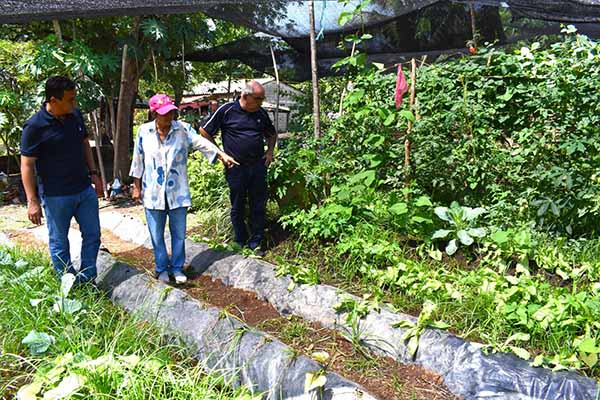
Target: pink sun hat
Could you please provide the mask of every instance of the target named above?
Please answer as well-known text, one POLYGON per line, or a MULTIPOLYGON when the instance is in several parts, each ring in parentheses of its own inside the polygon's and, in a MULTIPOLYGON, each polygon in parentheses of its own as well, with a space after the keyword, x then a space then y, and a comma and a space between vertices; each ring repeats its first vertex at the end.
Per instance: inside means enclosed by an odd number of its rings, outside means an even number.
POLYGON ((173 110, 179 109, 173 103, 172 99, 168 95, 164 94, 156 94, 150 98, 148 102, 149 107, 151 112, 155 112, 161 115, 164 115, 168 113, 173 110))

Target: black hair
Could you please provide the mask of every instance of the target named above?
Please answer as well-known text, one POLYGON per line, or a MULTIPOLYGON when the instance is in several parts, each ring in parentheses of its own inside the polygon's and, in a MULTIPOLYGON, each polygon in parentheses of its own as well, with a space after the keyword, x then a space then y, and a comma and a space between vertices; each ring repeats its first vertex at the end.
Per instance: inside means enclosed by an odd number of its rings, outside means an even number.
POLYGON ((74 82, 70 79, 64 76, 53 76, 46 81, 45 86, 45 93, 46 101, 49 102, 52 97, 59 99, 63 99, 65 91, 70 91, 75 90, 76 86, 74 82))

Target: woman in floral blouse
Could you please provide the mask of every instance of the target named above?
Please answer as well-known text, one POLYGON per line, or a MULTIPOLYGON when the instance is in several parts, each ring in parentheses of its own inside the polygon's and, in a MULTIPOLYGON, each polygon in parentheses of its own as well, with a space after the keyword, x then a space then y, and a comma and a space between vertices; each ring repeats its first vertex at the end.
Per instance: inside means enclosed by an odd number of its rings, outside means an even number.
POLYGON ((184 283, 187 279, 182 271, 185 258, 185 240, 187 208, 192 206, 187 174, 187 161, 190 150, 199 150, 211 164, 218 158, 228 167, 239 164, 234 159, 222 151, 215 145, 195 132, 189 124, 174 119, 177 108, 169 96, 162 94, 155 94, 149 101, 149 109, 155 116, 154 120, 140 126, 138 130, 130 173, 134 180, 133 199, 143 204, 153 246, 155 261, 155 271, 159 280, 169 283, 169 274, 173 275, 177 283, 184 283), (164 237, 167 215, 169 219, 172 255, 170 259, 167 253, 164 237))

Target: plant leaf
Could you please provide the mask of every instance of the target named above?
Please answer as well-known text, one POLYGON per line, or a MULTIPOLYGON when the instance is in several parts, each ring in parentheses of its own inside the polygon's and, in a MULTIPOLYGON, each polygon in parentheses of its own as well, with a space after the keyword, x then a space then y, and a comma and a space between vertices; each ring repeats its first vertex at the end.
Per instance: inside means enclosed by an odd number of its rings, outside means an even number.
POLYGON ((446 323, 442 321, 435 321, 431 323, 430 322, 429 326, 438 329, 445 330, 451 327, 451 325, 446 323))
POLYGON ((481 215, 487 212, 485 208, 480 207, 474 208, 467 207, 463 207, 464 215, 465 220, 469 221, 473 221, 481 215))
POLYGON ((429 197, 427 196, 420 196, 415 202, 415 206, 418 207, 428 207, 433 206, 433 205, 429 197))
POLYGON ((455 239, 454 239, 450 241, 446 247, 446 253, 449 255, 453 255, 457 250, 458 249, 457 244, 455 239))
POLYGON ((414 359, 419 346, 419 339, 418 335, 415 335, 411 336, 408 342, 407 347, 408 352, 412 359, 414 359))
POLYGON ((600 353, 600 348, 596 347, 596 343, 594 339, 592 338, 585 338, 578 347, 579 350, 586 353, 593 353, 595 354, 600 353))
POLYGON ((464 230, 459 230, 457 233, 457 235, 461 243, 467 246, 471 245, 474 241, 474 239, 464 230))
POLYGON ((306 374, 305 383, 305 392, 307 393, 315 389, 322 387, 326 384, 327 379, 322 371, 318 371, 314 373, 310 372, 306 374))
POLYGON ((328 352, 324 351, 323 351, 312 352, 311 357, 314 359, 318 362, 322 364, 326 363, 330 356, 328 352))
POLYGON ((70 374, 61 381, 57 387, 44 393, 43 400, 56 400, 68 398, 74 394, 80 389, 84 386, 85 381, 85 377, 77 374, 70 374))
POLYGON ((66 273, 68 274, 64 274, 61 278, 61 294, 63 297, 67 297, 76 279, 74 275, 70 273, 66 273))
POLYGON ((45 333, 41 333, 34 330, 32 330, 22 341, 21 343, 27 346, 32 354, 33 355, 39 355, 44 353, 54 341, 53 337, 45 333))
POLYGON ((587 353, 581 353, 580 352, 579 357, 590 369, 594 367, 597 364, 598 360, 598 355, 595 353, 585 354, 587 353))
POLYGON ((389 209, 389 211, 393 214, 398 215, 402 215, 407 213, 408 211, 408 207, 406 203, 402 202, 392 205, 389 209))
POLYGON ((450 232, 451 234, 451 230, 444 229, 440 229, 433 233, 431 240, 432 239, 442 239, 447 237, 450 232))
POLYGON ((492 233, 491 238, 496 244, 501 244, 506 243, 509 239, 509 234, 507 231, 501 230, 497 230, 492 233))
POLYGON ((74 300, 65 298, 63 299, 57 299, 57 300, 53 307, 54 311, 58 313, 73 314, 81 310, 83 306, 79 300, 74 300))
POLYGON ((37 395, 41 391, 42 387, 42 382, 38 381, 34 381, 33 383, 23 386, 18 391, 16 396, 17 400, 37 400, 37 395))
POLYGON ((449 215, 448 214, 449 209, 446 207, 437 207, 434 209, 434 213, 441 219, 448 222, 451 222, 451 219, 449 215))
POLYGON ((470 228, 472 229, 468 229, 467 232, 470 236, 480 238, 486 236, 487 232, 485 228, 470 228))
POLYGON ((520 358, 524 359, 525 360, 529 360, 530 356, 529 352, 526 350, 522 348, 514 346, 511 346, 509 347, 512 352, 520 358))

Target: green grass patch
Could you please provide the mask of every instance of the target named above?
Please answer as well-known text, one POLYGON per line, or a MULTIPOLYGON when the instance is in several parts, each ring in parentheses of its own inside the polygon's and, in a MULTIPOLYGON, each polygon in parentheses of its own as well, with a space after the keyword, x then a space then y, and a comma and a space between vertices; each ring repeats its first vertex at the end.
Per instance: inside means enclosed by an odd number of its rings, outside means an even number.
POLYGON ((24 399, 57 398, 71 394, 73 398, 140 399, 158 398, 171 399, 240 399, 249 400, 257 397, 244 388, 232 389, 224 376, 206 370, 192 359, 184 347, 165 340, 156 326, 135 319, 120 308, 116 307, 97 289, 90 285, 70 287, 68 279, 58 280, 45 254, 17 249, 0 249, 0 288, 3 294, 0 301, 0 398, 9 398, 19 392, 24 399))

